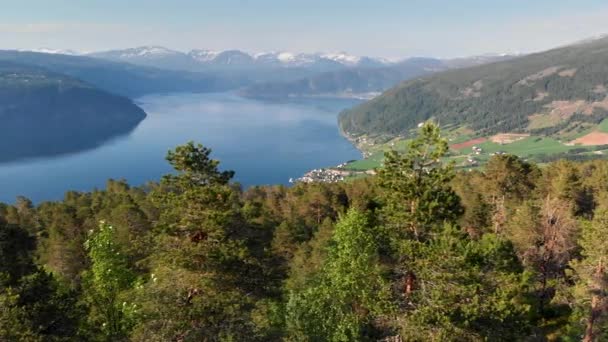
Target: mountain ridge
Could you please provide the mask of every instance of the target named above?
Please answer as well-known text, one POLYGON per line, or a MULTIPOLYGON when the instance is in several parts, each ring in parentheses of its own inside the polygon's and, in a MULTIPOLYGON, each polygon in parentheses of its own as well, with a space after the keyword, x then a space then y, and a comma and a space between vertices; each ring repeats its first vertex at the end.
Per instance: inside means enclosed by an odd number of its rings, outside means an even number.
POLYGON ((412 129, 425 120, 434 119, 445 125, 460 126, 472 131, 473 136, 486 136, 503 132, 510 132, 561 136, 573 130, 581 131, 591 128, 608 116, 608 106, 604 105, 608 75, 608 37, 587 42, 575 44, 515 58, 510 60, 442 72, 433 75, 404 82, 372 100, 359 106, 341 113, 339 121, 342 130, 352 136, 371 136, 391 138, 400 136, 407 137, 412 129))
POLYGON ((344 52, 330 53, 296 53, 285 51, 250 53, 237 49, 221 50, 193 49, 187 52, 173 50, 158 46, 141 46, 142 47, 94 52, 86 54, 86 56, 117 61, 129 62, 134 64, 153 65, 153 61, 162 61, 163 65, 175 68, 182 62, 181 68, 188 70, 212 66, 222 66, 231 65, 241 67, 305 67, 331 69, 364 66, 384 66, 393 63, 385 59, 351 55, 344 52))
POLYGON ((376 96, 381 92, 403 81, 416 77, 420 77, 445 70, 489 63, 512 58, 512 56, 506 55, 504 56, 475 56, 467 58, 449 59, 442 59, 419 57, 410 58, 388 66, 374 68, 370 67, 357 67, 322 73, 313 76, 292 81, 280 82, 265 82, 251 85, 241 90, 240 94, 246 97, 264 99, 284 99, 294 97, 339 96, 362 98, 368 98, 376 96))

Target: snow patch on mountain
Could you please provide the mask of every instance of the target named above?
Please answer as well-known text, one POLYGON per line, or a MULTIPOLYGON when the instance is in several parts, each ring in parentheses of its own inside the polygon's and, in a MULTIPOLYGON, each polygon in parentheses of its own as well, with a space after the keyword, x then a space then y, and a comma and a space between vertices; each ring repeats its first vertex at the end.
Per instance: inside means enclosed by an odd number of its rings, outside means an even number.
POLYGON ((248 67, 252 66, 299 67, 317 67, 333 69, 337 67, 378 66, 393 64, 385 59, 356 56, 344 52, 332 53, 297 53, 286 51, 277 51, 254 53, 249 53, 238 50, 226 50, 222 51, 203 49, 195 49, 185 53, 158 46, 142 46, 142 47, 93 53, 90 56, 136 62, 143 62, 159 60, 165 60, 175 57, 183 63, 188 59, 193 63, 204 65, 215 65, 248 67))
POLYGON ((177 55, 181 54, 180 52, 168 49, 163 47, 157 46, 145 46, 129 49, 124 50, 120 53, 120 57, 125 58, 140 57, 151 58, 164 57, 173 55, 177 55))
POLYGON ((194 59, 200 62, 209 62, 214 60, 222 51, 218 51, 201 49, 196 49, 191 51, 187 54, 190 56, 194 59))
POLYGON ((61 49, 41 48, 36 48, 38 49, 33 49, 29 50, 23 49, 19 51, 25 51, 41 53, 52 54, 73 55, 78 55, 82 54, 78 52, 73 50, 67 49, 61 49))
POLYGON ((355 66, 361 62, 362 58, 358 56, 350 55, 344 52, 341 52, 337 53, 332 53, 322 54, 321 57, 324 58, 335 61, 342 64, 350 66, 355 66))

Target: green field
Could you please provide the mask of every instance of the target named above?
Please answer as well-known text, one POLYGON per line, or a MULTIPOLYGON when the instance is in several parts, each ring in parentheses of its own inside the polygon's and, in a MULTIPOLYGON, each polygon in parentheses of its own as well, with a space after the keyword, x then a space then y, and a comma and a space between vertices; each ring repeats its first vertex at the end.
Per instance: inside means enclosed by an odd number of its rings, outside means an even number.
MULTIPOLYGON (((467 166, 464 163, 469 155, 473 157, 482 165, 489 160, 492 154, 499 152, 516 155, 520 157, 534 161, 537 158, 568 152, 574 149, 578 149, 573 153, 584 155, 593 153, 594 147, 574 146, 569 146, 551 137, 545 137, 531 136, 515 142, 507 144, 500 144, 488 141, 476 145, 482 149, 482 153, 478 155, 473 154, 471 147, 464 148, 457 150, 451 150, 451 156, 445 160, 450 160, 455 162, 457 166, 467 166), (586 151, 577 151, 583 149, 586 151)), ((345 169, 354 170, 368 170, 380 167, 382 163, 384 152, 393 149, 405 152, 408 140, 399 140, 377 146, 371 156, 365 159, 353 162, 347 165, 345 169)), ((608 121, 605 120, 599 127, 608 131, 608 121)), ((450 143, 467 141, 462 139, 453 139, 450 143)))
POLYGON ((512 143, 503 145, 488 141, 478 145, 479 147, 483 149, 484 154, 502 151, 510 154, 514 154, 523 157, 529 157, 536 154, 553 154, 567 151, 577 147, 575 146, 567 146, 560 142, 552 138, 547 137, 543 138, 539 137, 529 137, 512 143))
POLYGON ((603 132, 608 133, 608 119, 604 119, 597 127, 597 129, 601 132, 603 132))
POLYGON ((346 165, 345 169, 355 171, 362 171, 374 169, 380 167, 384 156, 384 152, 379 151, 374 153, 369 157, 364 159, 352 162, 346 165))

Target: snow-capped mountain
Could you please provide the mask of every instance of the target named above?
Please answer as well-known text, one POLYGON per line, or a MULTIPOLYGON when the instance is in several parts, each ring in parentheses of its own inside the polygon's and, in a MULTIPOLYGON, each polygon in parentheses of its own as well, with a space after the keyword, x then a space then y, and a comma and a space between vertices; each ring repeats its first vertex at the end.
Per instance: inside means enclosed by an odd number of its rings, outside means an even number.
POLYGON ((189 56, 182 52, 158 46, 143 46, 139 47, 120 50, 112 50, 87 54, 87 56, 97 58, 109 60, 161 68, 177 70, 191 70, 197 67, 196 62, 189 56))
POLYGON ((238 50, 232 50, 218 51, 202 49, 195 49, 185 53, 157 46, 145 46, 134 48, 91 53, 87 55, 93 57, 166 68, 191 70, 196 69, 203 69, 214 66, 228 68, 276 67, 295 68, 308 68, 322 70, 334 70, 351 67, 372 67, 388 65, 390 62, 380 59, 350 55, 346 53, 295 53, 282 51, 257 53, 253 54, 238 50))
POLYGON ((202 63, 206 63, 214 60, 221 52, 222 51, 218 51, 199 49, 194 49, 196 50, 191 50, 188 54, 190 57, 202 63))
POLYGON ((146 46, 142 47, 132 48, 120 50, 113 50, 101 52, 96 52, 89 54, 89 56, 110 59, 124 60, 126 61, 134 59, 158 59, 165 58, 169 56, 179 56, 184 55, 183 53, 158 46, 146 46))
POLYGON ((346 53, 342 52, 338 53, 334 53, 324 54, 320 57, 335 61, 344 65, 351 66, 357 66, 360 62, 362 59, 362 57, 350 55, 346 53))
POLYGON ((53 54, 72 55, 76 56, 77 55, 81 55, 81 53, 73 50, 67 49, 56 49, 46 48, 42 47, 44 48, 30 49, 23 49, 18 51, 25 51, 41 53, 53 54))

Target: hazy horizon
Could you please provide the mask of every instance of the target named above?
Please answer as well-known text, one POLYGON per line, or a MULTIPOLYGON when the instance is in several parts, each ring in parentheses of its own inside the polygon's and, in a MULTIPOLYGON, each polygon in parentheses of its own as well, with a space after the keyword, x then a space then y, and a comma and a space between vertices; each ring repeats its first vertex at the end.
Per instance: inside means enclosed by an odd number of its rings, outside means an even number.
POLYGON ((66 49, 84 52, 100 51, 143 46, 162 46, 173 50, 186 51, 193 49, 225 50, 237 49, 253 53, 272 51, 288 51, 296 53, 331 52, 346 52, 351 54, 396 59, 417 56, 447 58, 496 53, 529 53, 543 50, 608 33, 608 4, 599 0, 563 1, 538 0, 533 3, 524 0, 496 1, 465 0, 456 2, 441 0, 397 2, 391 1, 336 0, 329 2, 320 0, 284 2, 272 0, 259 0, 254 3, 243 0, 208 1, 178 0, 170 2, 155 0, 134 0, 126 4, 117 0, 91 0, 85 4, 72 0, 24 0, 4 6, 4 17, 0 27, 0 49, 66 49))

